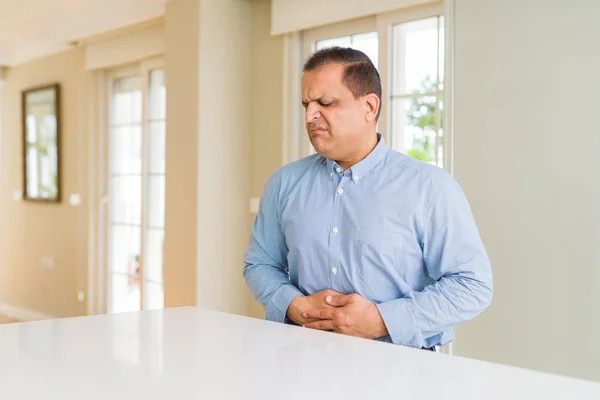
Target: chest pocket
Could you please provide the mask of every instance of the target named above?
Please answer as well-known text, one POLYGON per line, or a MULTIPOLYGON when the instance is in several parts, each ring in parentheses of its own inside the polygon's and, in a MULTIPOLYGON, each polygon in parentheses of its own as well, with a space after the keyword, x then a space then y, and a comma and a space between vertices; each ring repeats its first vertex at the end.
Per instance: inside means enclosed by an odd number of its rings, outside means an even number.
POLYGON ((407 238, 403 234, 368 228, 357 228, 355 235, 355 252, 361 285, 366 297, 374 301, 384 301, 394 298, 409 289, 406 284, 401 278, 400 272, 403 267, 403 252, 407 252, 407 238))
POLYGON ((355 243, 356 257, 358 264, 359 276, 364 290, 372 297, 378 297, 378 295, 383 295, 382 291, 388 291, 396 287, 396 281, 398 277, 398 270, 404 237, 400 234, 375 229, 365 228, 357 228, 356 231, 355 243))
POLYGON ((368 258, 378 255, 379 258, 384 257, 390 257, 397 258, 400 254, 405 240, 405 235, 399 233, 389 232, 381 230, 369 228, 356 228, 355 238, 356 242, 356 256, 360 259, 365 257, 368 258))

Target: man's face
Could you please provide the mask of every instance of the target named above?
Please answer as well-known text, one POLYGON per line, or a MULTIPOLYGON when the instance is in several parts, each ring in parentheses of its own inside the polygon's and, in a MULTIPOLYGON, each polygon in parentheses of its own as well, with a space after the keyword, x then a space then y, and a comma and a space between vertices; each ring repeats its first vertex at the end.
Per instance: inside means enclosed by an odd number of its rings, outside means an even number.
POLYGON ((301 83, 302 91, 302 102, 305 109, 305 121, 307 131, 310 141, 317 153, 328 159, 341 160, 352 155, 363 140, 364 134, 368 124, 365 118, 367 111, 367 106, 361 98, 355 99, 352 93, 342 82, 344 66, 340 64, 328 64, 303 74, 301 83))

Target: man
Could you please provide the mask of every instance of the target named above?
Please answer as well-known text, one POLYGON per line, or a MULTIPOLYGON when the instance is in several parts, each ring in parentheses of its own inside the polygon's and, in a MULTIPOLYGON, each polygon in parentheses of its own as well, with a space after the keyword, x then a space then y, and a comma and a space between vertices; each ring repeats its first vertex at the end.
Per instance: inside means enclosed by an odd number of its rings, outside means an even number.
POLYGON ((306 327, 390 342, 401 345, 429 349, 449 343, 453 338, 452 327, 462 321, 473 318, 490 304, 492 297, 492 277, 490 263, 466 199, 458 184, 445 171, 389 149, 376 128, 381 108, 381 84, 378 72, 365 54, 353 49, 335 47, 316 52, 305 64, 301 83, 307 133, 317 154, 305 158, 282 167, 271 176, 265 186, 245 256, 244 276, 254 298, 265 307, 267 320, 298 324, 306 327))

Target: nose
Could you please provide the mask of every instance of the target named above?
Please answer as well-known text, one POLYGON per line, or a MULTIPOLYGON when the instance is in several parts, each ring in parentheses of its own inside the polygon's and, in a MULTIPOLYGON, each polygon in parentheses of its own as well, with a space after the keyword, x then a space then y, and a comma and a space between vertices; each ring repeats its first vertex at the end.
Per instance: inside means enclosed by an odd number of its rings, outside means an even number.
POLYGON ((320 110, 318 104, 314 103, 315 102, 310 102, 307 107, 305 113, 305 122, 308 123, 318 119, 320 116, 320 110))

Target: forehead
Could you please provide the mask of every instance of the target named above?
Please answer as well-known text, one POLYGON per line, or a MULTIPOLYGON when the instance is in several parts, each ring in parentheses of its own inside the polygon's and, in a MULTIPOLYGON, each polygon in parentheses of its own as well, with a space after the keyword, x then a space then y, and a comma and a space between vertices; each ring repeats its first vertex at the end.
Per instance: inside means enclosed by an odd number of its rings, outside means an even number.
POLYGON ((304 72, 302 78, 301 83, 303 95, 312 97, 322 95, 326 92, 348 90, 342 82, 344 66, 340 64, 328 64, 311 71, 304 72))

